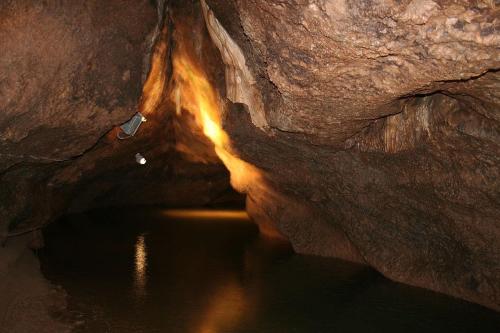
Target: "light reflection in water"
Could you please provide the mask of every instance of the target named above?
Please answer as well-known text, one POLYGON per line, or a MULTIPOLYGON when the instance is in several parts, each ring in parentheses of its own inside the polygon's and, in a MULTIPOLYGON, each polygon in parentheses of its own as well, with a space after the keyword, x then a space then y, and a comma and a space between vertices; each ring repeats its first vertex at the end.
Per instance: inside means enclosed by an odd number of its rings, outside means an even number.
POLYGON ((244 290, 235 278, 230 281, 228 281, 215 292, 214 296, 202 318, 201 328, 195 333, 216 333, 229 330, 236 326, 248 306, 246 303, 244 290))
POLYGON ((182 209, 170 209, 162 212, 162 214, 166 217, 182 219, 227 219, 248 220, 249 218, 246 211, 240 210, 222 210, 182 209))
POLYGON ((146 295, 146 290, 147 276, 146 272, 147 266, 147 249, 145 243, 145 237, 143 233, 142 235, 138 236, 135 246, 135 273, 134 278, 135 290, 138 296, 142 296, 146 295))
MULTIPOLYGON (((163 211, 139 210, 135 207, 129 212, 121 209, 112 214, 91 215, 97 219, 91 228, 80 228, 78 233, 66 223, 55 225, 47 231, 47 247, 41 257, 47 277, 52 276, 52 282, 62 285, 69 295, 70 305, 85 314, 85 322, 75 330, 79 332, 111 332, 127 333, 150 332, 194 333, 369 332, 485 332, 498 333, 500 325, 498 314, 477 306, 441 295, 391 282, 364 266, 326 258, 292 255, 289 247, 259 236, 254 225, 244 220, 225 220, 221 223, 201 222, 197 219, 170 219, 163 217, 163 211), (140 216, 152 216, 145 221, 140 220, 140 216), (109 227, 110 219, 115 227, 109 227)), ((65 222, 82 223, 77 217, 71 216, 65 222)))

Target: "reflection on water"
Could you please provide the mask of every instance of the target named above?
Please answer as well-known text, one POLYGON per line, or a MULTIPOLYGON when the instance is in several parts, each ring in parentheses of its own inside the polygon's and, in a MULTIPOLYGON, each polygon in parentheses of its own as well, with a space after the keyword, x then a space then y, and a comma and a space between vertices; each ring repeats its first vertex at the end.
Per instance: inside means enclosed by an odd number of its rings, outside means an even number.
POLYGON ((256 227, 239 213, 230 218, 224 213, 215 216, 210 212, 171 211, 136 209, 132 211, 107 210, 65 218, 46 231, 47 247, 41 255, 45 275, 55 283, 63 286, 69 294, 70 311, 81 314, 84 321, 75 332, 100 332, 137 333, 141 332, 208 333, 405 332, 500 332, 500 315, 479 306, 431 292, 394 283, 365 267, 331 259, 294 255, 288 247, 259 237, 256 227))
POLYGON ((249 218, 246 211, 236 210, 218 210, 184 209, 169 209, 167 210, 163 210, 162 213, 165 217, 180 219, 215 219, 219 220, 223 219, 246 220, 249 218))
POLYGON ((147 252, 146 248, 144 235, 139 235, 137 239, 135 246, 135 273, 134 278, 135 290, 138 296, 144 296, 146 293, 146 287, 147 277, 146 273, 147 263, 147 252))
POLYGON ((201 328, 194 331, 201 333, 213 333, 229 331, 235 327, 246 309, 246 298, 244 294, 244 289, 240 286, 238 281, 234 280, 232 281, 227 281, 214 292, 212 300, 207 307, 206 312, 202 315, 201 328))

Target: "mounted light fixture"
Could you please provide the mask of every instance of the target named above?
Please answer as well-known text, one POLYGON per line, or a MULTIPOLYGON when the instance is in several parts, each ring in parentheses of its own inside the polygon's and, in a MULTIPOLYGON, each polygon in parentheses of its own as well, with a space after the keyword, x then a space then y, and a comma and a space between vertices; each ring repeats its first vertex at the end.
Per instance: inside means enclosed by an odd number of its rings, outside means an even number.
POLYGON ((123 133, 118 133, 117 136, 120 139, 126 139, 130 137, 135 135, 139 128, 142 123, 147 121, 147 119, 139 112, 137 112, 129 121, 120 126, 120 128, 123 132, 125 135, 121 134, 123 133))
POLYGON ((136 161, 137 163, 142 165, 146 164, 147 160, 139 153, 138 152, 135 156, 136 161))

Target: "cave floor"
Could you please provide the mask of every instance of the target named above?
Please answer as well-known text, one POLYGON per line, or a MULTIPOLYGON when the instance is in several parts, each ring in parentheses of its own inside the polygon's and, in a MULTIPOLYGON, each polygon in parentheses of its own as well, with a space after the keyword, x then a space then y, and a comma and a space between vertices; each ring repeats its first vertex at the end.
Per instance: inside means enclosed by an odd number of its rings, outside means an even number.
POLYGON ((102 210, 66 217, 49 227, 45 232, 46 248, 39 253, 44 274, 52 283, 62 286, 68 293, 68 320, 76 324, 75 332, 198 332, 202 333, 237 332, 491 332, 500 332, 500 314, 479 306, 429 291, 392 282, 366 267, 333 259, 296 255, 285 245, 263 239, 250 221, 239 216, 196 214, 188 216, 156 208, 127 208, 102 210))

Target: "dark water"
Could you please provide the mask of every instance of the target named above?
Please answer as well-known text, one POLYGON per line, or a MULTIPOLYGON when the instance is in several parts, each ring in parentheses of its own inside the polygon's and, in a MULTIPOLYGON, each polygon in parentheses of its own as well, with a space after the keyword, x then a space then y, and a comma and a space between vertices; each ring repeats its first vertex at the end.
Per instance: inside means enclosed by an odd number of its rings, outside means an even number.
POLYGON ((40 254, 45 275, 55 283, 63 286, 69 294, 69 304, 74 318, 81 320, 76 332, 158 332, 226 333, 354 332, 500 332, 500 314, 476 305, 428 291, 391 282, 369 268, 331 259, 294 255, 286 246, 266 241, 260 238, 254 225, 240 218, 198 216, 187 218, 168 216, 164 211, 152 209, 99 211, 83 215, 67 217, 46 231, 47 248, 40 254))

